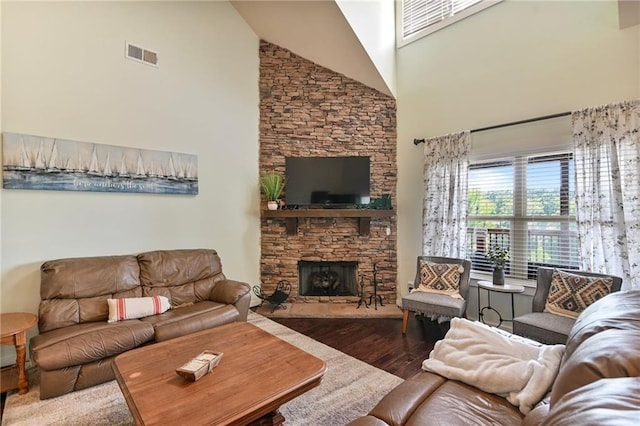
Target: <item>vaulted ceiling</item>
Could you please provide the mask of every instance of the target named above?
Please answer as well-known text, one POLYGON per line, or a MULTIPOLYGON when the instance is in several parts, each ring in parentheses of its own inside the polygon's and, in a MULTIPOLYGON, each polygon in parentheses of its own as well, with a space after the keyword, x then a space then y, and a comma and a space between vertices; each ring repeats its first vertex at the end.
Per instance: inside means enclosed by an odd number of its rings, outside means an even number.
MULTIPOLYGON (((395 96, 395 19, 394 14, 395 0, 230 0, 230 2, 256 34, 262 39, 290 50, 294 53, 327 68, 340 73, 389 95, 395 96)), ((621 29, 640 24, 640 0, 617 0, 619 12, 619 25, 621 29)))
POLYGON ((320 1, 314 0, 277 1, 267 0, 232 0, 231 3, 247 23, 260 38, 289 50, 298 55, 378 90, 383 93, 394 96, 395 88, 395 42, 393 30, 394 15, 394 4, 392 0, 380 1, 358 2, 324 0, 320 1))

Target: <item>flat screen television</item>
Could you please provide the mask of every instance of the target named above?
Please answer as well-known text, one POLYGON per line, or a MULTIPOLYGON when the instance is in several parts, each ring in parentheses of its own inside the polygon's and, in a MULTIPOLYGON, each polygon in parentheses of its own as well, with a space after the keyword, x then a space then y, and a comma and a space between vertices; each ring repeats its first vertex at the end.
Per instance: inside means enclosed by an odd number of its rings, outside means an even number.
POLYGON ((286 167, 285 172, 286 179, 285 196, 286 205, 290 207, 325 207, 323 208, 358 206, 368 205, 370 201, 370 158, 366 156, 351 156, 347 157, 285 157, 285 163, 286 167))

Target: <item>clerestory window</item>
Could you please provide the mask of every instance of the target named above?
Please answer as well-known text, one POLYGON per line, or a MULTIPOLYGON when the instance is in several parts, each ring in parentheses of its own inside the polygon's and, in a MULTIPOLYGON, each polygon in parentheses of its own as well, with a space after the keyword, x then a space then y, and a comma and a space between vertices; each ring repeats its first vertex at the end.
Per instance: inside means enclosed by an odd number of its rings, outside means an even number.
POLYGON ((402 0, 398 2, 397 43, 399 47, 409 43, 428 34, 436 31, 483 10, 498 3, 503 0, 402 0))

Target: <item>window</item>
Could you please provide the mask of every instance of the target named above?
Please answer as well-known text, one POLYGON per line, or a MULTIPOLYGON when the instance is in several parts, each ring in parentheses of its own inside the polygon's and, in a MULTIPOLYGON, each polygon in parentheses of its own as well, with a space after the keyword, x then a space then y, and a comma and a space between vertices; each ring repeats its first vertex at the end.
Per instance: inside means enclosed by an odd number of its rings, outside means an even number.
POLYGON ((487 257, 487 252, 494 247, 503 247, 510 251, 510 259, 505 268, 507 276, 524 279, 535 279, 538 266, 560 267, 578 269, 578 253, 577 230, 575 219, 575 185, 573 156, 570 152, 550 155, 518 156, 497 161, 475 163, 470 166, 468 178, 468 192, 467 249, 475 271, 492 271, 492 265, 487 257))
POLYGON ((401 0, 400 5, 398 28, 398 45, 401 46, 421 37, 436 31, 464 18, 474 14, 486 8, 498 3, 503 0, 401 0))

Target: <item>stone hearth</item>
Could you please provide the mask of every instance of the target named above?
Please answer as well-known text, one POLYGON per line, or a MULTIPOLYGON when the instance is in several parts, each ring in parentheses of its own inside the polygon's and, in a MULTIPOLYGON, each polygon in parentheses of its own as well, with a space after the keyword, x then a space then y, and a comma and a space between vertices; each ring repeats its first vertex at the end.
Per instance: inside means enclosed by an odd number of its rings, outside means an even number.
POLYGON ((396 318, 401 320, 402 316, 402 310, 394 303, 389 304, 385 303, 381 308, 380 304, 376 310, 372 305, 368 308, 361 307, 357 309, 357 304, 353 303, 306 303, 302 302, 286 303, 286 309, 277 309, 272 313, 272 308, 267 302, 261 307, 251 308, 256 312, 267 317, 286 318, 382 318, 396 318))

